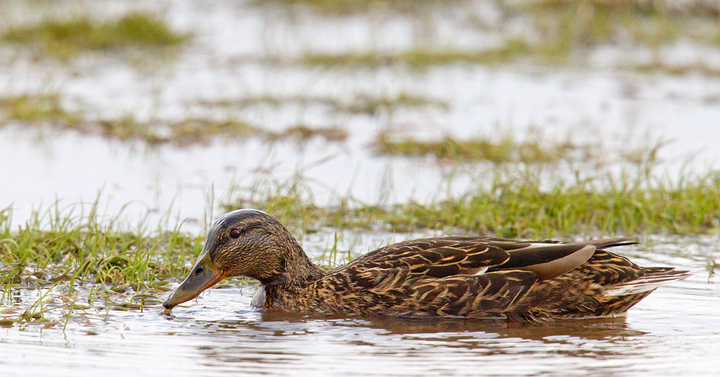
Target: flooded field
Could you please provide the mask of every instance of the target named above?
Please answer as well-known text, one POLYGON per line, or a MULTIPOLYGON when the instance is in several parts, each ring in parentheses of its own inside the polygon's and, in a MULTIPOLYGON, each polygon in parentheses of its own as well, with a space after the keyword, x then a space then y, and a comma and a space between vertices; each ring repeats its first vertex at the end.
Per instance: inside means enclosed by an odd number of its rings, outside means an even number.
POLYGON ((447 9, 421 8, 418 13, 354 13, 332 17, 305 7, 260 7, 240 1, 116 2, 110 8, 90 2, 66 1, 47 4, 20 1, 3 4, 2 19, 8 26, 31 25, 42 17, 63 20, 88 14, 102 21, 136 10, 158 14, 178 33, 193 35, 185 45, 170 55, 132 50, 89 51, 69 60, 58 60, 32 44, 5 43, 0 50, 0 96, 4 96, 4 127, 0 128, 0 160, 14 162, 0 164, 2 206, 13 204, 16 223, 28 217, 32 209, 61 199, 64 204, 94 201, 102 188, 112 215, 131 202, 141 214, 150 209, 157 219, 168 212, 201 223, 210 195, 221 200, 269 175, 280 182, 299 174, 307 179, 319 205, 332 204, 334 199, 348 195, 371 204, 434 199, 442 189, 458 195, 483 180, 497 167, 491 162, 456 165, 428 155, 413 159, 378 153, 379 138, 430 140, 449 135, 459 139, 484 138, 496 144, 506 138, 552 145, 568 141, 576 147, 572 159, 550 167, 562 177, 594 173, 598 156, 603 164, 614 166, 627 155, 641 155, 661 144, 655 158, 663 163, 658 175, 677 177, 680 171, 707 171, 720 159, 714 140, 720 139, 720 78, 697 67, 720 67, 720 52, 713 46, 677 35, 655 48, 609 43, 583 48, 564 64, 537 64, 532 54, 515 62, 478 64, 460 58, 440 62, 429 57, 421 68, 406 63, 317 65, 304 62, 311 54, 361 54, 369 52, 410 51, 414 49, 480 51, 490 49, 514 30, 511 25, 531 22, 491 1, 460 2, 447 9), (348 135, 342 142, 315 137, 300 141, 291 137, 272 141, 241 126, 245 125, 277 134, 301 125, 313 129, 340 129, 348 135), (670 67, 686 67, 687 71, 637 70, 627 64, 646 64, 654 55, 666 60, 670 67), (200 137, 212 129, 220 130, 217 137, 200 137))
MULTIPOLYGON (((716 376, 720 364, 715 355, 720 336, 716 323, 720 312, 720 285, 704 268, 708 255, 715 247, 716 237, 656 238, 652 249, 625 247, 623 254, 644 265, 671 265, 698 271, 692 277, 660 288, 622 317, 576 320, 561 320, 535 324, 510 324, 488 321, 432 320, 407 320, 388 318, 325 318, 273 313, 251 308, 250 302, 256 286, 236 283, 225 288, 210 290, 197 299, 174 309, 173 315, 162 315, 159 305, 127 311, 96 309, 78 310, 67 323, 60 313, 49 312, 50 322, 0 328, 0 348, 4 356, 0 362, 4 375, 37 375, 52 371, 53 375, 76 376, 142 374, 150 373, 163 376, 193 374, 215 376, 230 374, 392 376, 449 375, 605 375, 628 376, 665 375, 716 376)), ((38 295, 38 291, 26 291, 13 297, 14 305, 3 305, 2 310, 29 305, 38 295)), ((319 243, 305 247, 311 255, 318 256, 323 250, 319 243)))
POLYGON ((53 1, 0 1, 0 355, 2 376, 55 375, 340 375, 395 376, 442 375, 719 375, 720 289, 715 273, 719 262, 720 196, 720 38, 717 2, 644 3, 459 0, 451 1, 313 0, 53 1), (661 287, 622 317, 526 324, 448 320, 413 321, 378 317, 308 317, 267 312, 249 307, 255 283, 232 280, 163 316, 159 303, 189 269, 209 223, 230 208, 258 206, 285 220, 311 257, 334 266, 389 242, 414 237, 464 233, 536 238, 581 239, 611 235, 638 235, 642 244, 617 251, 644 266, 671 266, 694 271, 693 277, 661 287), (452 211, 483 200, 506 200, 507 212, 535 218, 503 218, 503 211, 465 215, 452 211), (593 220, 585 227, 572 224, 552 232, 545 217, 593 220), (583 200, 596 190, 603 195, 571 214, 572 200, 583 200), (609 210, 599 204, 628 198, 628 206, 609 210), (559 211, 535 205, 548 202, 562 204, 559 211), (511 194, 538 191, 515 202, 511 194))

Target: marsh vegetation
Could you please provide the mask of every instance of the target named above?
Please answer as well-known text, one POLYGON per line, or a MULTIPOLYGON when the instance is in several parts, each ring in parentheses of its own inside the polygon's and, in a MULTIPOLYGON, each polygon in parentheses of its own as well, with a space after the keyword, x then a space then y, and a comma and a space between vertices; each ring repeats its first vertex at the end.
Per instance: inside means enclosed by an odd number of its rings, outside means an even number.
MULTIPOLYGON (((677 323, 712 323, 720 214, 720 173, 712 162, 718 153, 710 147, 717 118, 719 64, 712 58, 720 45, 719 9, 710 2, 687 2, 682 8, 665 1, 520 1, 256 0, 226 3, 190 0, 187 6, 127 3, 109 10, 90 2, 57 18, 51 10, 21 23, 4 11, 0 40, 0 146, 3 187, 0 212, 0 325, 11 343, 28 344, 26 334, 64 338, 63 347, 91 335, 104 339, 108 331, 146 339, 142 322, 164 329, 147 354, 199 333, 218 341, 205 348, 188 341, 183 358, 199 351, 236 361, 238 337, 257 347, 262 364, 278 350, 252 341, 305 339, 340 323, 342 336, 368 330, 350 346, 354 356, 363 357, 364 341, 405 345, 412 341, 406 332, 472 331, 472 338, 506 336, 546 348, 559 333, 558 349, 543 360, 556 360, 558 352, 581 356, 583 368, 589 358, 586 347, 598 333, 599 373, 622 374, 627 371, 607 368, 607 356, 628 338, 642 347, 624 352, 634 364, 661 337, 676 347, 673 336, 647 337, 659 331, 612 318, 567 332, 563 324, 538 332, 507 328, 494 335, 484 325, 418 324, 275 317, 247 309, 254 284, 241 279, 225 281, 187 308, 190 317, 157 317, 160 301, 183 278, 202 248, 206 227, 220 212, 248 206, 269 212, 287 226, 318 264, 331 268, 386 243, 412 237, 458 234, 568 240, 613 236, 640 237, 641 245, 623 251, 647 265, 674 265, 700 271, 695 277, 656 296, 636 312, 665 326, 679 301, 704 313, 680 313, 677 323), (108 190, 89 205, 83 185, 108 190), (139 218, 126 209, 140 201, 143 211, 139 218), (214 311, 194 310, 208 304, 214 311)), ((433 334, 427 358, 459 337, 433 334)), ((299 347, 320 355, 318 344, 338 345, 336 334, 299 347)), ((685 340, 700 355, 695 329, 684 330, 685 340)), ((60 6, 57 2, 32 2, 30 9, 60 6)), ((490 347, 484 356, 517 354, 490 347)), ((288 359, 306 361, 291 347, 288 359)))
POLYGON ((148 13, 135 12, 123 16, 118 19, 101 22, 85 16, 80 16, 65 20, 46 19, 35 25, 24 25, 9 28, 0 34, 0 41, 8 43, 21 48, 30 48, 39 55, 59 59, 67 59, 75 57, 84 52, 120 52, 135 48, 156 50, 178 47, 190 40, 190 34, 182 34, 172 31, 159 17, 148 13))
POLYGON ((235 138, 253 136, 260 137, 270 140, 291 139, 303 141, 317 136, 329 141, 342 141, 347 137, 347 133, 339 127, 316 128, 301 124, 292 126, 281 132, 268 131, 260 127, 253 126, 245 122, 231 119, 214 120, 202 118, 188 118, 178 121, 157 121, 141 122, 131 117, 109 120, 92 120, 84 118, 81 112, 69 112, 62 109, 58 94, 41 94, 0 98, 0 126, 6 126, 15 123, 25 126, 76 131, 83 134, 96 135, 123 141, 137 140, 152 145, 171 143, 176 145, 185 146, 196 144, 206 144, 214 138, 235 138))
MULTIPOLYGON (((355 51, 344 53, 321 53, 309 52, 290 64, 302 63, 312 67, 376 68, 384 66, 401 66, 422 70, 441 65, 458 64, 480 64, 494 66, 516 62, 546 65, 583 65, 591 61, 595 49, 611 46, 639 49, 648 49, 653 52, 649 61, 623 61, 619 67, 644 72, 653 71, 676 74, 699 71, 705 74, 716 75, 720 68, 705 61, 681 64, 666 61, 663 50, 680 42, 714 46, 720 45, 720 6, 712 2, 688 2, 681 5, 668 1, 498 1, 494 3, 495 17, 468 16, 459 21, 475 32, 493 35, 499 42, 480 48, 459 47, 449 43, 439 46, 431 41, 420 41, 409 48, 398 51, 355 51), (521 34, 517 30, 518 23, 525 29, 521 34)), ((286 7, 308 9, 323 17, 347 17, 351 15, 369 15, 395 12, 411 19, 418 25, 434 22, 427 15, 435 11, 442 13, 443 9, 437 1, 421 1, 349 0, 345 1, 283 0, 255 1, 264 7, 281 5, 286 7)), ((472 2, 462 0, 453 2, 457 8, 472 2)), ((277 61, 288 60, 277 57, 277 61)), ((417 26, 422 30, 427 26, 417 26)))

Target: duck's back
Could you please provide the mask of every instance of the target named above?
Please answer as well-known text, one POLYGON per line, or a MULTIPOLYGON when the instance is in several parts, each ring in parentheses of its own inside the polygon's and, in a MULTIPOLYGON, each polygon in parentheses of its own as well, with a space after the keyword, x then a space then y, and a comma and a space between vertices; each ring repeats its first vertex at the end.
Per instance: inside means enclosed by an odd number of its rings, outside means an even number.
POLYGON ((636 241, 623 238, 569 244, 555 241, 522 241, 475 237, 443 237, 408 241, 387 246, 369 253, 307 285, 282 292, 276 292, 271 305, 275 309, 321 313, 379 314, 414 317, 449 316, 472 318, 503 318, 513 320, 523 320, 556 317, 578 317, 608 315, 626 311, 662 283, 687 276, 687 272, 664 268, 643 268, 620 256, 603 249, 611 247, 630 244, 636 241))

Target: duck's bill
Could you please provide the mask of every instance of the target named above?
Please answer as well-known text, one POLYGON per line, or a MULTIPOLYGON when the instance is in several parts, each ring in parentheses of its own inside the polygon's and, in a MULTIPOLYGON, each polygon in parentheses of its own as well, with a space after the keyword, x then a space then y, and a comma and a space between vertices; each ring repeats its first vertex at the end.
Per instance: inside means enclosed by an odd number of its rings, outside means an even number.
POLYGON ((163 303, 167 312, 177 305, 197 297, 200 293, 214 285, 225 278, 225 273, 215 267, 210 259, 209 254, 205 253, 196 263, 190 273, 186 278, 171 294, 163 303))

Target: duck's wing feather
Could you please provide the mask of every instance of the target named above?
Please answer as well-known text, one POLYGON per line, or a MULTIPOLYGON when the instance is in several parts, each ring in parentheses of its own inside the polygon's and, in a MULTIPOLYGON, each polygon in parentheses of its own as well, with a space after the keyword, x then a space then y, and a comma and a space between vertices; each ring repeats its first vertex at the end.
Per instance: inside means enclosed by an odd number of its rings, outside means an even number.
POLYGON ((472 275, 484 270, 489 267, 500 265, 508 261, 510 257, 506 250, 475 240, 463 240, 448 238, 429 238, 406 241, 386 246, 366 254, 344 266, 340 270, 353 271, 358 271, 370 269, 404 269, 413 277, 419 277, 424 276, 437 278, 460 274, 472 275))
POLYGON ((333 272, 316 281, 312 292, 320 298, 318 305, 325 310, 337 312, 390 313, 401 316, 418 317, 448 316, 513 318, 518 313, 527 311, 516 309, 539 278, 532 272, 516 270, 470 275, 452 275, 438 278, 412 272, 410 268, 401 266, 391 268, 371 267, 366 263, 361 265, 333 272))
POLYGON ((535 302, 531 296, 538 286, 549 287, 550 293, 543 291, 542 297, 564 296, 563 292, 577 284, 572 281, 566 282, 570 275, 579 282, 592 286, 592 271, 610 256, 619 271, 606 271, 616 276, 637 267, 624 258, 615 256, 600 249, 595 257, 596 249, 622 245, 634 242, 628 239, 615 239, 576 243, 562 243, 555 241, 525 242, 494 238, 464 237, 436 238, 412 240, 387 246, 369 253, 323 277, 316 285, 324 304, 338 311, 347 310, 351 307, 357 310, 382 313, 392 312, 399 315, 420 316, 449 315, 510 318, 514 316, 547 316, 546 312, 529 310, 535 305, 540 307, 549 303, 535 302), (337 293, 343 291, 341 300, 337 293), (566 274, 570 270, 579 271, 566 274), (555 283, 549 285, 542 281, 555 283))
MULTIPOLYGON (((601 250, 612 247, 639 243, 636 239, 628 238, 610 238, 577 243, 563 243, 559 241, 550 240, 527 242, 520 248, 509 250, 511 257, 506 263, 489 269, 488 271, 497 271, 513 269, 518 269, 530 271, 534 273, 543 280, 554 278, 572 270, 587 262, 592 257, 597 256, 596 250, 601 250)), ((494 238, 487 241, 492 245, 508 248, 504 244, 516 241, 494 238)), ((632 267, 638 267, 625 258, 617 256, 622 265, 628 264, 632 267)), ((600 253, 605 255, 604 251, 600 253)))
POLYGON ((411 240, 390 245, 366 254, 337 270, 347 273, 353 271, 358 272, 369 269, 397 269, 406 270, 411 278, 427 277, 438 278, 457 275, 474 275, 479 273, 512 270, 524 270, 534 272, 540 279, 547 279, 558 276, 579 266, 591 257, 597 247, 591 243, 562 243, 551 241, 528 242, 496 238, 478 237, 442 237, 411 240))
POLYGON ((333 311, 354 311, 412 316, 429 316, 496 317, 514 320, 613 314, 624 312, 661 284, 688 276, 687 271, 676 271, 670 268, 641 268, 626 258, 604 250, 610 247, 637 243, 633 239, 619 238, 576 243, 563 243, 555 241, 538 241, 526 242, 494 238, 460 237, 413 240, 387 246, 362 256, 346 266, 331 272, 318 281, 314 293, 321 297, 320 305, 333 311))

